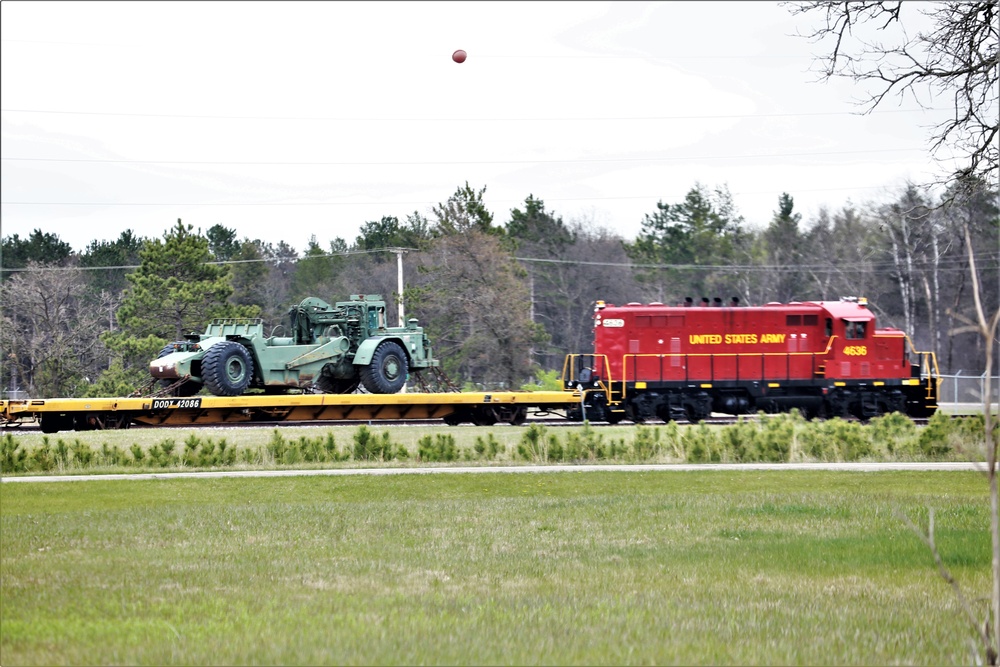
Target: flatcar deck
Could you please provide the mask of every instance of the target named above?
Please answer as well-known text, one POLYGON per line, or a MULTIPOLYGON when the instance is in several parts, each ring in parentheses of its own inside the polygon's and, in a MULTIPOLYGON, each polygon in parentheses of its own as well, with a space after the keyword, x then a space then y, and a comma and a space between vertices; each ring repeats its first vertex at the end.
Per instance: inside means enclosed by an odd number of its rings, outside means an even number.
POLYGON ((530 408, 540 412, 556 411, 580 405, 580 393, 559 391, 509 392, 417 393, 385 395, 360 394, 245 395, 237 397, 199 396, 184 398, 169 397, 67 398, 15 400, 0 401, 0 424, 10 427, 37 421, 45 432, 115 428, 127 428, 133 424, 174 426, 262 421, 308 421, 325 422, 373 420, 426 419, 455 424, 465 421, 478 424, 523 423, 530 408))

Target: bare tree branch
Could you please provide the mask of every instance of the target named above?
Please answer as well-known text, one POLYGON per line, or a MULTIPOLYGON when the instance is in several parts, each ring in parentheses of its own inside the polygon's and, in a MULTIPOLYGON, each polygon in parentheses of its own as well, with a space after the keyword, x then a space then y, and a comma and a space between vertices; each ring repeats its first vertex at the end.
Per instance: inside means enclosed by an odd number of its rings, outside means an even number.
POLYGON ((871 86, 859 103, 867 114, 893 96, 903 99, 909 97, 925 109, 937 98, 951 99, 953 116, 931 128, 930 154, 943 161, 958 156, 965 163, 953 170, 945 182, 950 185, 967 183, 979 179, 988 184, 997 183, 1000 122, 1000 57, 998 53, 998 1, 918 3, 919 12, 931 21, 933 27, 912 37, 907 34, 901 17, 902 1, 865 0, 848 2, 837 0, 812 0, 808 2, 784 3, 794 15, 822 16, 819 27, 798 35, 817 43, 831 43, 826 54, 817 57, 822 79, 845 77, 871 86), (886 43, 875 38, 885 36, 886 43))
POLYGON ((928 508, 929 513, 928 524, 928 529, 926 533, 910 519, 908 515, 899 510, 895 512, 897 516, 927 546, 932 555, 939 574, 943 580, 951 586, 962 611, 970 625, 977 634, 987 658, 987 664, 996 664, 996 655, 990 640, 988 623, 981 623, 957 581, 944 564, 935 542, 934 531, 934 508, 928 508))

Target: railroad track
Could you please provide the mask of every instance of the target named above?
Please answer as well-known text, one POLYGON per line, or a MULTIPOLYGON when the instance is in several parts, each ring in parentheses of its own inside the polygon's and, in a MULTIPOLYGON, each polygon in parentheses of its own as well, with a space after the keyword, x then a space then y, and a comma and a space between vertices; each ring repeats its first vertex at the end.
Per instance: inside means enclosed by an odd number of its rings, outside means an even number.
MULTIPOLYGON (((385 419, 381 420, 347 420, 325 421, 301 420, 239 422, 226 423, 186 425, 182 424, 165 424, 159 425, 133 424, 132 429, 173 429, 194 428, 210 430, 223 430, 285 427, 374 426, 398 427, 433 426, 445 426, 444 421, 437 419, 385 419)), ((499 427, 522 428, 532 425, 537 425, 554 428, 581 426, 582 422, 569 420, 561 417, 529 417, 521 427, 504 423, 495 424, 488 427, 499 427)), ((703 420, 704 424, 714 426, 732 425, 741 421, 757 421, 757 415, 714 417, 703 420)), ((13 431, 36 432, 40 430, 38 423, 17 422, 2 425, 2 430, 13 431)), ((641 424, 649 426, 661 426, 667 423, 657 419, 652 419, 641 424)), ((593 428, 605 428, 613 425, 603 422, 594 422, 589 424, 593 428)), ((912 422, 919 426, 926 426, 928 419, 911 418, 912 422)), ((689 426, 694 424, 679 419, 676 423, 681 426, 689 426)), ((448 428, 462 428, 473 427, 473 424, 462 424, 448 428)), ((633 426, 633 422, 621 422, 619 426, 633 426)), ((856 418, 850 417, 845 420, 859 422, 856 418)), ((968 415, 950 415, 951 419, 968 415)))

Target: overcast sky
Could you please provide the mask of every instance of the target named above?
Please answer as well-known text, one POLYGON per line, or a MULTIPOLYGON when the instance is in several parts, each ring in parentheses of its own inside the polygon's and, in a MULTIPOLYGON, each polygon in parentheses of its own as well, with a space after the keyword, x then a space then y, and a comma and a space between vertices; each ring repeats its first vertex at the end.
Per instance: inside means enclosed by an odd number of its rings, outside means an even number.
POLYGON ((93 239, 115 240, 123 229, 158 238, 180 218, 202 231, 221 223, 245 237, 287 242, 301 252, 313 234, 324 248, 336 236, 352 242, 365 221, 429 211, 467 181, 476 189, 486 186, 485 202, 501 225, 530 193, 567 222, 589 221, 632 239, 657 202, 677 203, 695 183, 728 187, 748 225, 766 225, 782 192, 790 192, 807 225, 820 209, 887 199, 909 181, 927 182, 943 169, 928 156, 929 128, 947 114, 890 99, 879 112, 863 116, 854 102, 863 92, 846 80, 817 84, 812 55, 821 49, 793 33, 811 28, 775 2, 7 2, 0 3, 2 115, 2 236, 51 231, 80 251, 93 239), (469 53, 463 64, 450 59, 457 48, 469 53))

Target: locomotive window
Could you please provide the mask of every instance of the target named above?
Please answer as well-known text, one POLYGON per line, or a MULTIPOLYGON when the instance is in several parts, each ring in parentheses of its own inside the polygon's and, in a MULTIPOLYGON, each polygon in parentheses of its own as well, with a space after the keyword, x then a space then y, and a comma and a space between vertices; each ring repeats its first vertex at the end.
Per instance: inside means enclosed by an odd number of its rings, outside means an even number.
POLYGON ((825 336, 829 337, 832 335, 833 331, 832 318, 826 318, 825 323, 825 336))
POLYGON ((786 315, 786 326, 800 326, 802 323, 802 319, 801 315, 786 315))
POLYGON ((846 336, 847 339, 861 339, 865 338, 866 332, 866 322, 860 321, 853 321, 845 320, 846 336))
POLYGON ((818 323, 818 316, 814 314, 808 314, 803 316, 803 325, 808 326, 816 326, 818 323))

